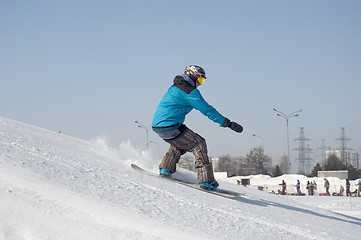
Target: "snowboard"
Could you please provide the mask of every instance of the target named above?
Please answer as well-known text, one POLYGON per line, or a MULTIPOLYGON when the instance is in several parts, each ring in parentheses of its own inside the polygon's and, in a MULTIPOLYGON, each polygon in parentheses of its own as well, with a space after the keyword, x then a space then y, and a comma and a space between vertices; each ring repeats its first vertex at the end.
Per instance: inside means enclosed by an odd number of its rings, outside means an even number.
POLYGON ((189 187, 193 189, 201 191, 207 193, 231 199, 236 199, 240 197, 245 195, 246 194, 219 188, 219 187, 212 191, 207 190, 203 189, 197 184, 192 183, 184 181, 179 179, 169 178, 162 178, 158 175, 154 173, 148 171, 135 164, 130 164, 133 169, 148 175, 161 178, 162 179, 174 182, 174 183, 189 187))

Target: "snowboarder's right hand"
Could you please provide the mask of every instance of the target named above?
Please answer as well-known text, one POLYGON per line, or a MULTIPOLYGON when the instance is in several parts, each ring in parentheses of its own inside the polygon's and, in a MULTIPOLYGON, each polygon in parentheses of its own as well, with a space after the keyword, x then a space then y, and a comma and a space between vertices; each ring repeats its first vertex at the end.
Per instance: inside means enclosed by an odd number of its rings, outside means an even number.
POLYGON ((222 127, 228 127, 237 132, 240 133, 243 131, 243 127, 237 123, 236 122, 232 122, 227 118, 225 118, 224 123, 223 121, 222 127))

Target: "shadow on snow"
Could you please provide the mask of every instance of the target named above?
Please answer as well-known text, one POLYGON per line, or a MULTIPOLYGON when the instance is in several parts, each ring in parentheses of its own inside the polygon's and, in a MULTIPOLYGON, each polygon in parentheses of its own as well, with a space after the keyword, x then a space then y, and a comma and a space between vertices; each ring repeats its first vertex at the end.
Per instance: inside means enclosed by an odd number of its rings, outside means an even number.
POLYGON ((287 205, 274 202, 266 200, 255 200, 249 199, 242 197, 235 197, 237 198, 232 199, 243 203, 255 205, 263 207, 276 207, 285 209, 297 212, 300 212, 312 215, 318 217, 326 218, 334 220, 353 224, 361 226, 361 219, 354 217, 353 217, 338 213, 334 213, 351 220, 348 220, 340 218, 334 216, 330 216, 319 213, 309 210, 297 207, 287 205))

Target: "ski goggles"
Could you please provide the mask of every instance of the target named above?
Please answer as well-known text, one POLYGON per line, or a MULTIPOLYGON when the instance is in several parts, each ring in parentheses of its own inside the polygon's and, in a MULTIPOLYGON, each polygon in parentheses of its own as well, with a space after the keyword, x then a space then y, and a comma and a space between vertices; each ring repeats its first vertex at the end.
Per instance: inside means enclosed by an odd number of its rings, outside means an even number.
POLYGON ((197 80, 199 84, 203 84, 204 80, 205 82, 205 77, 201 76, 199 76, 197 80))

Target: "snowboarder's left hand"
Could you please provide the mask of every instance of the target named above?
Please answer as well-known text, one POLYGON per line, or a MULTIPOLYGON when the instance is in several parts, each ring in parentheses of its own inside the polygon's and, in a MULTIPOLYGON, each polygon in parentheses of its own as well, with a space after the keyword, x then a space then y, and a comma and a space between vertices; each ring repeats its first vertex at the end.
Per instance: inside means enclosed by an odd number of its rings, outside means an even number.
POLYGON ((235 122, 230 121, 227 117, 223 122, 222 127, 228 127, 237 132, 240 133, 243 131, 243 127, 237 123, 235 122))

